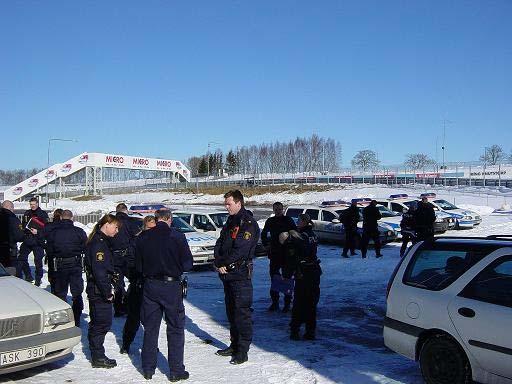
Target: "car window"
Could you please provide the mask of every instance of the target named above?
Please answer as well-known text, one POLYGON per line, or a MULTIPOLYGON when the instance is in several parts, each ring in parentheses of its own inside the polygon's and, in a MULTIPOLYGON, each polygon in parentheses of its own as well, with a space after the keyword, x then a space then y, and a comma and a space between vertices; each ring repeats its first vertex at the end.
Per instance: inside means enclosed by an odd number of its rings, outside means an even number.
POLYGON ((430 290, 441 290, 449 286, 470 268, 488 254, 496 249, 493 247, 489 247, 473 248, 465 244, 434 244, 433 247, 420 247, 411 260, 404 275, 403 283, 409 285, 430 290))
POLYGON ((305 213, 309 215, 311 219, 312 220, 318 220, 319 218, 319 210, 315 209, 307 209, 305 213))
POLYGON ((226 212, 227 213, 222 213, 210 214, 210 217, 218 228, 222 228, 225 224, 227 221, 228 217, 228 213, 226 212))
POLYGON ((171 226, 172 227, 183 233, 193 232, 197 232, 197 231, 182 219, 178 217, 174 217, 172 221, 171 226))
POLYGON ((392 202, 391 205, 391 209, 392 211, 402 213, 403 211, 403 206, 401 204, 392 202))
POLYGON ((323 210, 322 213, 322 220, 325 221, 331 222, 332 220, 337 219, 336 215, 333 213, 329 211, 323 210))
POLYGON ((445 200, 435 200, 434 203, 436 203, 441 209, 446 210, 453 210, 458 208, 454 205, 445 200))
POLYGON ((381 205, 379 205, 377 206, 380 212, 382 217, 384 218, 395 217, 397 216, 397 214, 389 210, 388 208, 381 205))
POLYGON ((286 212, 286 216, 294 218, 298 218, 298 215, 303 212, 303 209, 297 208, 288 208, 288 209, 286 212))
POLYGON ((464 289, 459 296, 503 306, 512 307, 512 256, 506 256, 495 261, 478 274, 464 289))
POLYGON ((192 214, 182 213, 173 213, 174 218, 175 217, 179 217, 182 218, 185 222, 190 223, 191 215, 192 214))
POLYGON ((2 265, 0 263, 0 277, 6 276, 10 276, 9 275, 2 265))
POLYGON ((209 221, 206 215, 199 214, 195 214, 194 217, 193 222, 193 226, 197 228, 202 230, 206 230, 207 229, 207 225, 209 222, 209 221))

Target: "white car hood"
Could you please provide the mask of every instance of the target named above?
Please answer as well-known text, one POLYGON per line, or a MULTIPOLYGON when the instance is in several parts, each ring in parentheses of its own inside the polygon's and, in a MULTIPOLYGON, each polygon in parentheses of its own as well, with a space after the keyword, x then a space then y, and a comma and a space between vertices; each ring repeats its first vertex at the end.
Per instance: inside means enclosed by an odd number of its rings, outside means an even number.
POLYGON ((9 318, 14 315, 21 316, 38 313, 41 314, 52 311, 69 308, 69 305, 50 293, 23 280, 12 276, 0 277, 0 292, 2 292, 0 299, 0 319, 9 318))
POLYGON ((205 233, 197 232, 186 232, 185 235, 189 246, 211 246, 215 245, 216 241, 215 237, 205 233))

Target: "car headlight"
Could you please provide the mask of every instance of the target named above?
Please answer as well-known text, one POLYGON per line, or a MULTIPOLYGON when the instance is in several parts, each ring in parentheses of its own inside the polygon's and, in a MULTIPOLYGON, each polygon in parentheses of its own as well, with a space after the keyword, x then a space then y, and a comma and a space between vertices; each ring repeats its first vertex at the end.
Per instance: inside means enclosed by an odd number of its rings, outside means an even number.
POLYGON ((203 249, 203 247, 199 246, 190 246, 190 251, 193 253, 201 252, 203 249))
POLYGON ((472 217, 470 216, 464 216, 463 219, 466 220, 472 220, 472 217))
POLYGON ((439 223, 444 221, 443 220, 442 218, 441 218, 436 218, 435 222, 439 223))
POLYGON ((45 314, 45 326, 50 326, 64 324, 74 321, 74 317, 73 312, 71 308, 67 309, 53 311, 45 314))

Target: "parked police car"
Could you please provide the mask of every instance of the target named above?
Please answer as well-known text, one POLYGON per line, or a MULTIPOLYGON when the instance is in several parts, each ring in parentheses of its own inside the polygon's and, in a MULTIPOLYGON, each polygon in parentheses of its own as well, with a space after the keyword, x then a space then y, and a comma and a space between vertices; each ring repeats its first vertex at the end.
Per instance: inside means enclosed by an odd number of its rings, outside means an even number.
POLYGON ((70 305, 50 293, 23 280, 9 275, 0 263, 0 374, 22 370, 62 359, 72 353, 73 347, 80 342, 81 336, 80 328, 75 327, 74 317, 70 305))
POLYGON ((450 215, 455 219, 456 223, 456 228, 462 229, 463 228, 472 228, 475 226, 480 224, 482 220, 480 215, 473 211, 460 208, 454 205, 443 199, 437 199, 435 193, 426 193, 421 195, 421 197, 427 197, 432 204, 436 207, 450 215))
MULTIPOLYGON (((404 211, 404 209, 409 209, 413 204, 417 204, 419 199, 410 197, 406 194, 393 194, 388 198, 376 198, 377 203, 401 215, 404 211)), ((456 219, 451 215, 441 210, 434 205, 434 208, 436 216, 436 220, 434 224, 434 233, 443 233, 450 229, 456 228, 456 219)))
POLYGON ((421 371, 427 384, 447 383, 454 384, 474 382, 487 383, 512 383, 512 249, 511 236, 489 236, 485 238, 440 237, 428 242, 421 242, 413 246, 397 266, 388 284, 387 308, 383 331, 385 345, 392 350, 420 363, 421 371))
MULTIPOLYGON (((220 237, 220 233, 227 220, 229 215, 226 210, 220 210, 213 208, 187 207, 182 209, 173 210, 173 215, 179 217, 198 231, 201 232, 211 233, 216 238, 220 237)), ((267 253, 259 238, 255 251, 255 256, 266 256, 267 253)))
MULTIPOLYGON (((342 211, 348 208, 349 203, 341 201, 330 202, 324 202, 319 206, 310 205, 290 206, 286 208, 285 215, 291 217, 296 221, 298 220, 298 215, 302 213, 307 213, 311 218, 314 224, 313 230, 317 236, 319 240, 324 241, 345 242, 345 233, 343 224, 340 221, 340 216, 342 211)), ((379 222, 379 227, 380 239, 383 244, 397 239, 397 235, 391 226, 385 223, 379 222)), ((358 232, 362 234, 362 220, 358 224, 358 232)))
MULTIPOLYGON (((206 233, 199 232, 179 217, 173 217, 171 226, 176 229, 185 234, 187 241, 193 257, 193 266, 197 265, 212 264, 214 259, 214 246, 217 238, 206 233)), ((134 213, 129 213, 129 218, 137 223, 141 231, 143 227, 143 218, 148 214, 134 213)))

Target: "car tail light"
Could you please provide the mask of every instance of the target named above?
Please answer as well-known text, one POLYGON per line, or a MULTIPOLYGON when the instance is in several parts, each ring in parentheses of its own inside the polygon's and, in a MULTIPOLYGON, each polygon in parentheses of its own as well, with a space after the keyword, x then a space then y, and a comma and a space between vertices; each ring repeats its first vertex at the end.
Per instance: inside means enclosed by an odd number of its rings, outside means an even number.
POLYGON ((387 285, 386 294, 386 301, 387 299, 393 282, 399 269, 405 258, 405 256, 403 256, 397 264, 392 273, 387 285))

